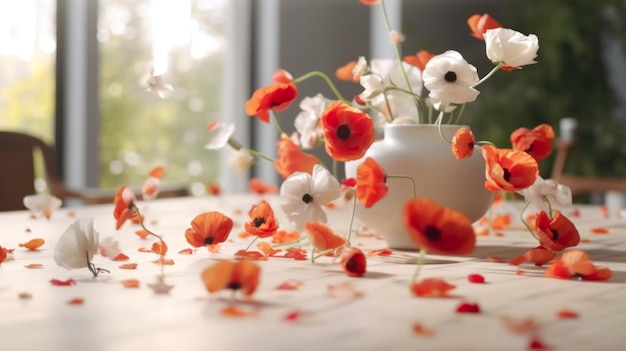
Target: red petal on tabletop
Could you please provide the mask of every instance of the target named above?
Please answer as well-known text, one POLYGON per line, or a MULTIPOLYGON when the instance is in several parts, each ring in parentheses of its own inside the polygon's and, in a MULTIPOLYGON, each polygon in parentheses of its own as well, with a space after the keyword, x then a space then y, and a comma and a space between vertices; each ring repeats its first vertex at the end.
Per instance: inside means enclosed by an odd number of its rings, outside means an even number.
POLYGON ((502 317, 502 321, 506 329, 513 333, 518 334, 524 334, 532 332, 536 332, 540 327, 540 326, 534 319, 530 317, 522 319, 514 319, 504 316, 506 317, 502 317))
POLYGON ((245 231, 242 231, 238 233, 238 237, 242 239, 246 239, 251 237, 252 235, 249 233, 245 231))
POLYGON ((603 205, 602 204, 599 208, 600 211, 602 215, 606 218, 609 216, 609 212, 607 206, 603 205))
POLYGON ((28 264, 23 267, 25 267, 29 269, 34 269, 43 268, 43 264, 35 263, 31 263, 33 264, 28 264))
POLYGON ((299 320, 303 315, 304 314, 302 311, 296 310, 286 314, 283 318, 283 320, 291 322, 299 320))
POLYGON ((529 344, 529 350, 548 350, 551 348, 550 347, 541 341, 537 336, 533 336, 529 344))
POLYGON ((173 259, 168 259, 160 258, 157 260, 156 260, 152 262, 156 264, 167 265, 173 265, 175 264, 173 259))
POLYGON ((557 317, 563 319, 569 319, 578 318, 579 316, 579 314, 571 310, 566 309, 562 309, 562 310, 557 311, 557 317))
POLYGON ((135 279, 124 279, 126 280, 122 280, 121 283, 125 288, 138 288, 140 284, 139 280, 135 279))
POLYGON ((292 258, 296 260, 307 260, 307 254, 306 250, 302 249, 294 248, 289 248, 285 254, 284 257, 288 258, 292 258))
POLYGON ((602 227, 594 227, 596 228, 591 228, 590 231, 595 234, 607 234, 609 233, 609 229, 602 227))
POLYGON ((136 269, 138 265, 137 263, 127 263, 119 266, 120 269, 136 269))
POLYGON ((308 236, 310 242, 312 246, 316 249, 321 252, 333 249, 337 249, 344 245, 346 242, 345 238, 342 237, 333 232, 334 231, 322 223, 316 222, 305 222, 304 228, 308 236))
POLYGON ((277 290, 296 290, 300 288, 303 284, 303 283, 297 280, 291 279, 285 282, 284 282, 276 287, 277 290))
POLYGON ((492 229, 497 230, 504 230, 508 229, 512 220, 512 218, 510 214, 503 214, 494 216, 492 221, 491 224, 492 229))
POLYGON ((122 253, 119 253, 111 260, 116 261, 124 261, 129 259, 130 258, 126 255, 122 253))
POLYGON ((76 212, 74 211, 68 211, 67 214, 68 217, 72 218, 76 216, 76 212))
POLYGON ((488 256, 487 259, 490 262, 502 263, 507 262, 507 260, 501 257, 497 256, 488 256))
POLYGON ((479 305, 475 303, 468 303, 466 302, 459 305, 456 310, 457 313, 471 313, 476 314, 481 312, 480 309, 479 305))
POLYGON ((245 317, 252 316, 256 315, 256 311, 247 311, 238 307, 233 304, 231 304, 220 311, 221 314, 225 316, 234 317, 245 317))
POLYGON ((141 238, 144 239, 148 237, 149 235, 149 233, 147 231, 143 230, 138 230, 134 232, 137 235, 141 238))
POLYGON ((519 269, 516 271, 516 275, 521 275, 525 274, 525 271, 520 269, 519 269))
POLYGON ((527 259, 523 256, 525 255, 521 255, 514 258, 509 261, 509 264, 514 265, 520 265, 520 264, 525 262, 526 260, 527 259))
POLYGON ((40 238, 35 238, 37 239, 33 239, 27 242, 22 244, 21 242, 19 245, 18 243, 19 247, 23 247, 31 251, 36 250, 40 247, 45 243, 45 240, 40 238))
POLYGON ((262 253, 258 251, 247 251, 242 249, 237 251, 234 255, 236 258, 243 259, 253 260, 266 261, 267 257, 262 253))
POLYGON ((76 282, 72 279, 71 278, 69 279, 64 281, 56 279, 49 280, 52 285, 59 286, 70 286, 76 284, 76 282))
POLYGON ((281 249, 273 249, 269 243, 265 242, 261 242, 256 245, 259 250, 266 256, 274 256, 278 253, 282 251, 281 249))
POLYGON ((591 240, 588 238, 581 238, 579 242, 580 243, 589 243, 591 240))
POLYGON ((478 274, 469 274, 467 277, 468 281, 472 283, 485 283, 485 279, 482 275, 478 274))
POLYGON ((194 250, 190 248, 185 248, 187 249, 183 249, 178 252, 180 254, 186 254, 190 255, 194 253, 194 250))
POLYGON ((393 252, 389 249, 374 249, 369 251, 368 251, 366 255, 369 257, 372 256, 388 256, 392 255, 393 252))
POLYGON ((414 333, 421 336, 426 337, 431 337, 435 335, 435 333, 433 330, 423 326, 421 323, 414 323, 412 328, 414 333))
POLYGON ((152 244, 151 251, 158 254, 163 255, 167 254, 168 248, 167 244, 163 241, 157 241, 152 244))
POLYGON ((67 303, 71 305, 82 305, 84 303, 84 299, 82 298, 76 298, 69 300, 67 303))
POLYGON ((441 297, 448 296, 448 292, 456 288, 456 286, 446 282, 440 278, 426 278, 412 284, 410 288, 414 295, 421 297, 441 297))
POLYGON ((139 249, 138 247, 138 252, 152 253, 153 251, 150 249, 144 247, 140 247, 139 249))

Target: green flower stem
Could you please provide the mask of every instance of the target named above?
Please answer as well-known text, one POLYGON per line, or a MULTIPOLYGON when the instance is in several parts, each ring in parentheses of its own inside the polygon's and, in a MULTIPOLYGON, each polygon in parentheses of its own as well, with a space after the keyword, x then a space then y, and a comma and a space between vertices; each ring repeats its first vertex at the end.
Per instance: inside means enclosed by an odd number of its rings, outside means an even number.
POLYGON ((474 88, 478 86, 488 79, 499 70, 500 70, 504 63, 500 62, 486 75, 475 84, 471 87, 474 88))
POLYGON ((312 249, 311 258, 311 263, 315 263, 315 260, 329 253, 334 252, 337 250, 338 250, 343 247, 348 247, 348 245, 344 244, 335 248, 329 249, 321 252, 317 255, 314 255, 315 248, 312 249))
POLYGON ((270 110, 270 112, 275 123, 275 125, 280 135, 287 135, 280 125, 277 115, 274 111, 275 110, 270 110))
POLYGON ((461 123, 463 114, 465 110, 467 104, 465 103, 463 104, 462 104, 458 114, 457 115, 455 122, 455 124, 459 124, 461 123))
POLYGON ((387 175, 387 179, 393 179, 391 178, 402 179, 406 179, 410 181, 412 186, 413 195, 413 199, 417 197, 416 190, 416 185, 414 180, 412 177, 404 175, 387 175))
POLYGON ((246 248, 244 251, 247 252, 253 244, 253 243, 260 237, 256 236, 255 237, 246 248))
MULTIPOLYGON (((274 164, 275 160, 255 150, 251 149, 246 149, 250 154, 254 156, 265 160, 274 164)), ((229 138, 228 143, 233 149, 237 150, 241 150, 243 147, 242 145, 232 138, 229 138)))
MULTIPOLYGON (((139 220, 139 223, 143 230, 144 230, 150 235, 155 237, 160 241, 161 245, 161 251, 162 251, 163 248, 165 244, 161 236, 157 234, 146 228, 146 227, 143 221, 139 208, 133 203, 131 206, 132 211, 135 213, 139 220)), ((161 261, 161 276, 162 278, 164 275, 164 264, 161 261)), ((159 255, 161 260, 162 261, 163 261, 165 255, 161 252, 159 255)))
POLYGON ((324 79, 337 98, 342 101, 349 104, 351 102, 343 97, 343 96, 338 90, 334 84, 326 74, 320 71, 312 71, 305 74, 293 80, 294 83, 297 84, 315 76, 322 77, 320 78, 324 79))
POLYGON ((298 244, 308 236, 303 236, 298 239, 297 240, 285 243, 281 243, 273 245, 272 248, 287 246, 294 245, 294 244, 298 244))
POLYGON ((547 203, 548 207, 549 213, 550 218, 552 219, 553 215, 553 209, 551 203, 547 197, 546 196, 542 196, 543 201, 547 203))
POLYGON ((446 138, 446 137, 443 133, 441 126, 442 124, 443 112, 440 112, 438 117, 434 124, 436 124, 438 128, 438 132, 442 140, 443 140, 449 144, 451 145, 452 143, 452 141, 446 138))
POLYGON ((420 249, 420 253, 418 259, 416 270, 412 278, 410 286, 411 285, 412 285, 416 282, 422 267, 425 260, 426 250, 424 249, 420 249))
POLYGON ((352 228, 355 216, 357 201, 356 190, 355 192, 354 188, 350 188, 350 189, 353 193, 353 197, 354 199, 352 212, 351 219, 349 226, 348 234, 346 242, 347 242, 347 247, 351 246, 351 242, 350 241, 352 232, 352 228))
POLYGON ((530 205, 530 201, 527 201, 524 207, 520 213, 520 218, 522 222, 528 230, 533 236, 536 240, 540 240, 539 239, 535 233, 531 228, 524 218, 524 213, 529 206, 530 205))

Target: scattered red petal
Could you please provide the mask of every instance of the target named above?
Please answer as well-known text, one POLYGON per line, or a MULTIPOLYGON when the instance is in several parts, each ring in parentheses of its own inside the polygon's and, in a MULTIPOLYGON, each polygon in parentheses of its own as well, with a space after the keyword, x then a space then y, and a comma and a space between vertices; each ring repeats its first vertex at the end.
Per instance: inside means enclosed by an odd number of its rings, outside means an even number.
POLYGON ((500 232, 498 232, 494 234, 496 235, 494 236, 500 237, 504 237, 504 233, 500 232))
POLYGON ((388 256, 392 255, 393 252, 389 249, 383 248, 385 249, 377 249, 371 250, 367 252, 366 256, 370 257, 373 256, 388 256))
POLYGON ((267 256, 266 258, 261 252, 257 251, 247 251, 242 249, 238 251, 233 255, 237 258, 241 259, 258 260, 263 260, 261 261, 267 260, 267 256))
POLYGON ((525 274, 525 271, 520 269, 519 269, 516 271, 516 275, 521 275, 525 274))
POLYGON ((493 262, 502 263, 507 262, 507 260, 501 257, 497 256, 491 256, 487 257, 487 259, 489 262, 493 262))
POLYGON ((138 252, 152 253, 152 250, 144 247, 140 247, 139 249, 138 247, 138 252))
POLYGON ((173 265, 175 264, 173 259, 168 259, 160 258, 157 260, 156 260, 152 262, 156 264, 167 265, 173 265))
POLYGON ((111 260, 116 261, 124 261, 129 259, 130 258, 126 255, 122 253, 119 253, 111 260))
POLYGON ((440 278, 426 278, 412 284, 411 283, 410 289, 414 295, 421 297, 441 297, 448 296, 448 292, 456 288, 456 286, 446 282, 440 278))
POLYGON ((269 257, 274 256, 278 253, 282 251, 281 249, 273 249, 269 243, 265 242, 261 242, 256 245, 259 250, 266 256, 269 257))
POLYGON ((246 239, 251 237, 252 235, 245 231, 243 231, 238 234, 238 236, 239 238, 246 239))
POLYGON ((120 269, 136 269, 138 265, 137 263, 127 263, 119 266, 120 269))
POLYGON ((291 322, 293 322, 298 321, 302 316, 303 314, 304 313, 298 310, 296 310, 291 312, 290 312, 283 317, 283 320, 291 322))
POLYGON ((523 319, 514 319, 504 316, 506 317, 502 317, 502 321, 506 329, 513 333, 518 334, 524 334, 528 333, 535 332, 541 327, 532 317, 530 317, 523 319))
POLYGON ((186 254, 190 255, 194 253, 194 250, 190 248, 186 248, 186 249, 181 250, 177 253, 182 254, 186 254))
POLYGON ((139 236, 140 238, 144 239, 148 237, 149 235, 149 233, 145 230, 139 230, 135 231, 135 234, 139 236))
POLYGON ((589 243, 591 240, 588 238, 581 238, 579 242, 582 243, 589 243))
POLYGON ((550 347, 543 343, 537 336, 533 336, 529 344, 529 349, 532 350, 546 350, 550 349, 550 347))
POLYGON ((35 238, 37 239, 33 239, 27 242, 22 244, 23 243, 17 244, 20 246, 18 247, 23 247, 27 249, 32 251, 36 250, 40 247, 45 243, 45 240, 40 238, 35 238))
POLYGON ((153 243, 151 247, 151 251, 158 254, 163 255, 167 254, 168 248, 167 244, 163 241, 160 240, 153 243))
POLYGON ((570 213, 568 217, 580 218, 581 217, 581 213, 579 209, 576 209, 574 210, 570 213))
POLYGON ((475 229, 474 234, 477 236, 488 236, 489 234, 489 229, 484 228, 482 229, 475 229))
POLYGON ((82 305, 84 303, 84 299, 82 298, 76 298, 69 300, 67 303, 71 305, 82 305))
POLYGON ((70 286, 76 284, 76 282, 72 279, 71 278, 69 279, 64 281, 56 279, 49 280, 52 285, 59 286, 70 286))
POLYGON ((248 311, 241 309, 234 305, 229 305, 221 310, 220 313, 225 316, 236 317, 243 317, 252 316, 256 314, 256 312, 254 311, 248 311))
POLYGON ((25 267, 29 269, 34 269, 43 268, 43 264, 35 263, 31 263, 33 264, 28 264, 23 267, 25 267))
POLYGON ((609 229, 602 227, 593 227, 595 228, 591 228, 590 231, 595 234, 607 234, 609 233, 609 229))
POLYGON ((414 323, 412 328, 414 333, 421 336, 426 337, 431 337, 435 335, 435 332, 431 329, 424 327, 422 324, 418 323, 414 323))
POLYGON ((472 283, 485 283, 485 277, 479 274, 469 274, 467 277, 468 281, 472 283))
POLYGON ((121 281, 122 285, 126 288, 139 288, 140 283, 139 280, 135 279, 126 279, 121 281))
POLYGON ((565 309, 557 311, 557 316, 562 319, 569 319, 578 318, 579 316, 579 314, 574 311, 565 309))
POLYGON ((526 261, 526 259, 523 254, 519 256, 514 258, 509 261, 509 264, 517 266, 526 261))
POLYGON ((475 303, 468 303, 466 302, 459 305, 456 310, 457 313, 471 313, 476 314, 481 312, 480 309, 479 305, 475 303))
POLYGON ((307 260, 307 254, 306 250, 302 249, 293 248, 289 248, 283 257, 288 258, 292 258, 296 260, 307 260))
POLYGON ((292 279, 282 283, 275 288, 278 290, 296 290, 300 288, 303 284, 302 282, 292 279))

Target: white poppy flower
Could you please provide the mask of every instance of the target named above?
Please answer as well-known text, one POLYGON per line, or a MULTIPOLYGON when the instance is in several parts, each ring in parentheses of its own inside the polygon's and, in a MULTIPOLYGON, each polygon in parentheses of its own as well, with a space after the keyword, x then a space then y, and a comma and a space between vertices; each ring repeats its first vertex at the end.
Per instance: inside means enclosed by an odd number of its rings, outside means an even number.
POLYGON ((88 267, 99 248, 99 235, 95 230, 93 226, 93 218, 81 219, 74 222, 60 237, 55 246, 53 254, 54 261, 60 266, 67 269, 75 269, 88 267))
POLYGON ((229 161, 230 166, 237 172, 240 173, 247 171, 251 167, 254 162, 254 158, 247 149, 242 148, 238 150, 234 150, 231 154, 229 161))
POLYGON ((156 177, 148 177, 144 183, 143 183, 141 188, 143 200, 151 200, 157 197, 160 187, 160 179, 156 177))
POLYGON ((49 194, 38 194, 34 195, 28 195, 23 198, 23 203, 27 209, 37 216, 42 215, 49 219, 51 216, 51 214, 62 206, 62 201, 58 198, 49 194))
POLYGON ((228 142, 235 130, 235 126, 233 123, 215 122, 211 122, 205 127, 209 133, 209 142, 203 147, 206 149, 213 150, 217 150, 223 148, 228 142))
POLYGON ((323 135, 323 131, 319 126, 319 120, 323 112, 332 101, 326 98, 322 94, 318 94, 313 97, 305 97, 300 104, 301 112, 296 117, 294 121, 294 125, 299 135, 299 145, 306 150, 317 146, 317 142, 323 135))
POLYGON ((383 83, 383 78, 376 74, 368 74, 360 77, 360 83, 365 90, 359 95, 362 100, 368 101, 383 93, 385 87, 383 83))
POLYGON ((359 77, 367 73, 368 69, 367 65, 367 61, 364 56, 360 56, 357 61, 356 65, 353 67, 353 71, 352 72, 354 77, 359 77))
POLYGON ((572 194, 570 188, 559 183, 551 179, 544 180, 542 177, 538 176, 533 185, 517 192, 539 209, 547 212, 549 210, 549 206, 545 201, 546 198, 554 208, 556 205, 565 206, 570 206, 572 203, 572 194))
POLYGON ((505 28, 489 29, 484 35, 485 40, 487 57, 493 62, 497 63, 501 62, 508 66, 517 67, 537 63, 533 60, 537 57, 537 52, 539 47, 537 35, 532 34, 527 36, 517 31, 505 28))
POLYGON ((430 92, 429 96, 436 100, 447 103, 460 104, 472 102, 476 99, 479 94, 478 90, 472 88, 479 80, 476 68, 468 63, 458 51, 449 50, 442 54, 435 56, 429 60, 425 67, 423 74, 424 85, 430 92))
POLYGON ((166 83, 164 75, 154 75, 154 66, 152 62, 148 62, 148 63, 143 74, 139 79, 139 83, 142 88, 148 92, 163 99, 168 98, 171 96, 174 90, 171 84, 166 83))
MULTIPOLYGON (((394 59, 375 59, 371 61, 371 72, 381 77, 383 86, 390 86, 393 84, 404 90, 410 90, 418 96, 422 93, 422 72, 416 67, 404 62, 400 65, 398 61, 394 59), (406 80, 402 70, 402 68, 406 73, 406 80)), ((388 90, 385 94, 387 98, 381 94, 371 100, 371 104, 381 110, 391 113, 389 120, 396 116, 404 115, 418 118, 418 112, 416 106, 414 97, 401 91, 395 90, 388 90), (391 105, 387 108, 387 102, 391 105)))
POLYGON ((327 169, 319 165, 315 165, 312 176, 305 172, 295 172, 283 181, 280 190, 280 206, 282 210, 291 222, 300 230, 303 228, 305 222, 312 221, 323 223, 327 223, 327 217, 325 212, 322 207, 323 206, 339 197, 341 193, 341 184, 330 173, 327 169))

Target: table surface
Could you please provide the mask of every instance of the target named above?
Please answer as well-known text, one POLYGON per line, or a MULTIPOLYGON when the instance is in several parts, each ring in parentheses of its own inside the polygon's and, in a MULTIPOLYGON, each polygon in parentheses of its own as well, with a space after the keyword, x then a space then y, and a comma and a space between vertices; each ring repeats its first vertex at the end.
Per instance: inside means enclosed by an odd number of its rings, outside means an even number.
MULTIPOLYGON (((162 266, 152 262, 159 257, 153 253, 140 252, 139 248, 149 247, 154 240, 141 238, 133 233, 139 226, 128 223, 119 231, 114 230, 113 204, 63 209, 55 212, 50 219, 34 218, 26 211, 0 213, 0 246, 15 248, 14 259, 0 265, 0 350, 247 350, 528 350, 533 339, 557 350, 618 350, 625 344, 626 300, 626 219, 613 212, 607 214, 598 207, 578 205, 563 210, 577 225, 584 242, 577 247, 586 251, 597 265, 611 267, 614 277, 605 283, 545 278, 543 268, 528 264, 514 266, 493 258, 512 259, 537 244, 517 219, 522 204, 509 202, 494 208, 492 216, 511 215, 513 220, 509 228, 478 236, 476 251, 467 257, 428 255, 419 277, 439 277, 456 286, 449 298, 418 298, 409 293, 408 284, 415 270, 417 252, 393 251, 389 256, 368 256, 367 273, 361 278, 349 278, 331 258, 323 257, 315 262, 272 257, 258 263, 261 267, 261 282, 252 300, 240 300, 236 306, 250 314, 243 317, 224 316, 221 311, 232 303, 229 290, 209 295, 200 278, 201 271, 221 259, 233 258, 234 252, 247 246, 251 239, 239 237, 248 209, 261 197, 241 195, 216 198, 178 198, 139 203, 149 228, 163 236, 169 247, 167 258, 174 260, 174 265, 164 266, 166 282, 175 286, 169 294, 156 294, 146 285, 155 282, 162 266), (94 278, 87 269, 66 270, 55 265, 52 255, 58 237, 77 219, 92 217, 101 239, 112 237, 118 240, 122 250, 137 267, 133 270, 119 269, 121 263, 96 254, 94 264, 111 272, 94 278), (190 247, 183 235, 196 214, 217 209, 234 219, 236 225, 229 239, 216 254, 202 248, 191 254, 179 254, 190 247), (331 296, 328 288, 346 283, 361 294, 355 298, 331 296), (534 332, 512 332, 504 320, 520 323, 530 319, 538 325, 534 332), (478 314, 460 314, 455 310, 463 302, 477 303, 482 311, 478 314), (33 238, 43 238, 47 242, 35 252, 18 246, 33 238), (486 284, 469 283, 467 275, 477 273, 485 277, 486 284), (139 288, 125 288, 120 282, 126 279, 138 279, 139 288), (54 286, 49 280, 76 280, 73 286, 54 286), (579 317, 563 319, 557 315, 562 310, 574 311, 579 317), (277 289, 282 283, 295 283, 299 288, 293 290, 277 289), (596 234, 591 230, 597 227, 608 228, 608 233, 596 234), (29 269, 24 266, 35 263, 42 264, 42 269, 29 269), (433 333, 416 332, 414 326, 421 326, 433 333), (84 299, 81 305, 68 304, 74 298, 84 299), (23 293, 31 294, 31 298, 20 298, 23 293)), ((385 241, 375 235, 362 234, 353 237, 352 243, 367 253, 386 247, 385 241)), ((330 226, 345 227, 351 213, 345 209, 329 210, 330 226)), ((278 199, 270 196, 269 201, 275 205, 278 199)))

